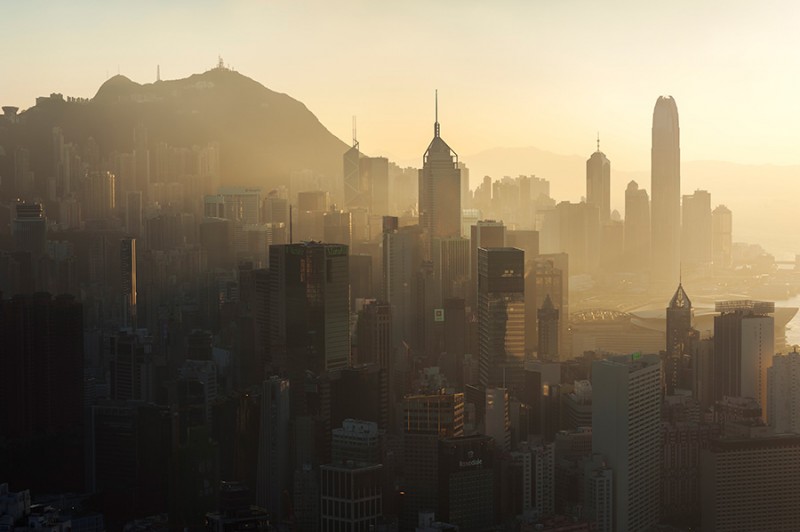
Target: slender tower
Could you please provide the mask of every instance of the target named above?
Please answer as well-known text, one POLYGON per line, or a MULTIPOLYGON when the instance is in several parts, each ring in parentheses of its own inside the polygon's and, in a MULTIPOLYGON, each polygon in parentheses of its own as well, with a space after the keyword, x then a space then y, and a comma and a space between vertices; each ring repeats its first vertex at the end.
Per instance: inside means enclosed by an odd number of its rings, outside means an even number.
POLYGON ((420 224, 425 234, 425 248, 426 258, 431 257, 432 238, 458 237, 461 233, 461 171, 458 166, 458 156, 440 136, 440 126, 438 120, 438 94, 437 92, 434 132, 434 136, 423 157, 423 167, 419 172, 419 208, 420 224))
POLYGON ((610 180, 610 163, 603 152, 600 151, 599 133, 597 141, 597 149, 586 162, 586 186, 587 190, 586 201, 588 204, 596 206, 599 210, 601 224, 602 223, 608 222, 610 218, 610 197, 611 193, 610 180))
POLYGON ((680 266, 680 239, 681 229, 680 188, 680 158, 679 123, 677 107, 674 99, 670 96, 660 96, 656 102, 653 115, 651 161, 651 184, 652 278, 657 281, 670 281, 678 278, 680 266))

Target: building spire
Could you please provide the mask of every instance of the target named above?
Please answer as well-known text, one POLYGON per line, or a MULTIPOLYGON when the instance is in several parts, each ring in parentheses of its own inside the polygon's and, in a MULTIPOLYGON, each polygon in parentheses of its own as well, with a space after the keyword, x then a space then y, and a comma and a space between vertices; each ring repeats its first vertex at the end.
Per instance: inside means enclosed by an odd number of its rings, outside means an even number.
POLYGON ((434 136, 439 138, 440 134, 440 126, 438 120, 438 89, 436 89, 435 92, 435 119, 434 136))
POLYGON ((597 152, 600 152, 600 141, 599 130, 597 133, 597 152))
POLYGON ((357 146, 358 145, 357 136, 357 119, 355 115, 352 118, 352 132, 353 146, 357 146))

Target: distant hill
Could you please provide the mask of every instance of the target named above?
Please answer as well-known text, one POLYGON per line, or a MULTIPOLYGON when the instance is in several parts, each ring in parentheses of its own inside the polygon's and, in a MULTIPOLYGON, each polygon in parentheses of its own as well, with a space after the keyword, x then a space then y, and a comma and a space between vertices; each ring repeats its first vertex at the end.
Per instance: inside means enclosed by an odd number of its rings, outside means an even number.
POLYGON ((225 68, 216 68, 184 79, 141 84, 119 75, 106 80, 91 100, 76 102, 47 98, 20 114, 20 124, 9 131, 0 131, 0 146, 4 146, 7 156, 12 156, 14 146, 20 145, 31 150, 31 165, 38 178, 51 174, 51 132, 54 125, 64 130, 65 141, 83 144, 90 135, 99 143, 101 154, 133 150, 133 129, 138 122, 146 125, 150 148, 161 141, 174 146, 202 145, 210 141, 220 141, 223 184, 269 187, 288 182, 290 171, 308 169, 335 182, 341 179, 342 157, 348 146, 327 130, 304 104, 285 94, 274 92, 246 76, 225 68))

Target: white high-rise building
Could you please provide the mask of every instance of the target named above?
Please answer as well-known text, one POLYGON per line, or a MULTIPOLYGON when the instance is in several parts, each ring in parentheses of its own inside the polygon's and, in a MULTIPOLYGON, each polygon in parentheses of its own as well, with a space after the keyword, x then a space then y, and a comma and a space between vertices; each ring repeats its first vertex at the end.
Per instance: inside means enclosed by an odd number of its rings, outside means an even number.
POLYGON ((632 532, 643 531, 658 523, 660 510, 660 475, 662 446, 661 437, 661 361, 659 355, 618 356, 594 362, 592 368, 593 405, 592 418, 592 451, 605 456, 614 478, 614 529, 618 532, 632 532))
POLYGON ((767 418, 775 433, 795 433, 800 434, 800 354, 796 350, 785 355, 777 355, 772 360, 772 365, 767 371, 767 418))

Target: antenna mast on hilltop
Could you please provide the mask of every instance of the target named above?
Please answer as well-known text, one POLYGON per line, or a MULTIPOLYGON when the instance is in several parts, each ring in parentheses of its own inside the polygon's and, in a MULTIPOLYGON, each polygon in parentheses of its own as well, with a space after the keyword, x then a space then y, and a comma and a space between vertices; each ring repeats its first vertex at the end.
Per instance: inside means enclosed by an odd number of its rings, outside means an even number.
POLYGON ((156 81, 158 82, 161 81, 160 70, 160 65, 157 65, 157 77, 156 81))
POLYGON ((217 68, 220 69, 224 70, 226 68, 222 57, 219 54, 218 59, 217 68))

